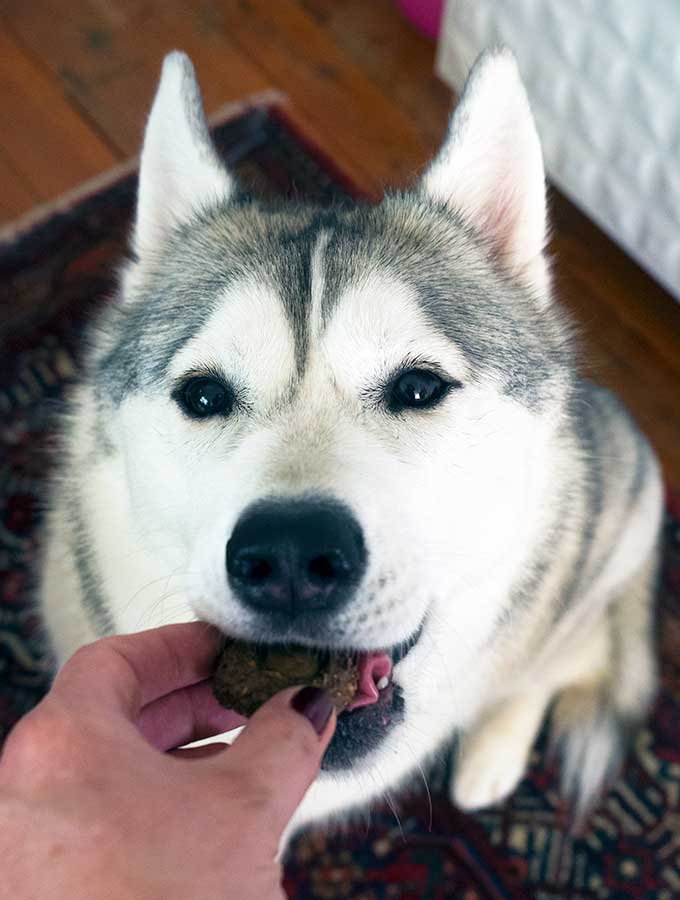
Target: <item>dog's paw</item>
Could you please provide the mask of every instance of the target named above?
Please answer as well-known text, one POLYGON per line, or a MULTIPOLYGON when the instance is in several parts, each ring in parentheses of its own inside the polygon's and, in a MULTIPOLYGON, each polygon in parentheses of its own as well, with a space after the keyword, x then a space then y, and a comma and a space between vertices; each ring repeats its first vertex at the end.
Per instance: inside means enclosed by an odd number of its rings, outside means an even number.
POLYGON ((450 784, 450 798, 457 807, 464 810, 475 810, 499 803, 512 793, 521 779, 526 767, 530 747, 525 740, 513 742, 507 735, 482 733, 471 735, 459 754, 456 766, 450 784))
POLYGON ((548 696, 538 693, 521 696, 490 710, 465 737, 461 744, 450 785, 450 797, 454 804, 463 810, 473 810, 499 803, 512 793, 521 779, 526 768, 530 751, 548 703, 548 696))

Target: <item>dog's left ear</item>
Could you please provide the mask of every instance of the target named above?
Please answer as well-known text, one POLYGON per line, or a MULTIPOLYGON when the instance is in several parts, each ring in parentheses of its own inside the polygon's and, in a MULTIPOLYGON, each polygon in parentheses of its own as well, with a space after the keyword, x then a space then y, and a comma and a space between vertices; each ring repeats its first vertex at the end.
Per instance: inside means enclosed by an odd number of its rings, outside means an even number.
POLYGON ((232 182, 218 158, 210 137, 205 119, 200 92, 192 64, 186 54, 176 51, 165 57, 160 82, 146 127, 140 166, 137 212, 133 241, 134 250, 142 260, 149 251, 157 250, 172 229, 201 209, 227 198, 232 190, 232 182))
POLYGON ((459 211, 494 247, 502 266, 522 278, 542 295, 548 290, 548 273, 543 251, 546 240, 546 213, 545 180, 541 149, 528 101, 513 54, 508 49, 500 48, 483 53, 472 68, 452 118, 444 145, 423 176, 422 187, 433 197, 459 211))

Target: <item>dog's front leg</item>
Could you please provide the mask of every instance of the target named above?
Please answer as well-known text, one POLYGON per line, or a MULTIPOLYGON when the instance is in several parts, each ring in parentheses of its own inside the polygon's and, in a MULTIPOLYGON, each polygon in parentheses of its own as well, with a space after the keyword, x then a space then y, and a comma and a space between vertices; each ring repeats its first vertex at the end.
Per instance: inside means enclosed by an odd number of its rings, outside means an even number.
POLYGON ((550 702, 550 694, 540 691, 534 691, 504 700, 482 716, 461 741, 450 785, 450 798, 460 809, 470 810, 485 807, 502 801, 515 789, 526 768, 530 751, 550 702))

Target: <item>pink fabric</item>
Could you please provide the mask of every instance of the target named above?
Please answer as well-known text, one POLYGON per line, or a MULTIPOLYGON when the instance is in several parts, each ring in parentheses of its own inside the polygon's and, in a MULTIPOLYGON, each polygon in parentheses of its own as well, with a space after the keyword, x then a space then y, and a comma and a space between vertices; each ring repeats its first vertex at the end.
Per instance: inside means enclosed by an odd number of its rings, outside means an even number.
POLYGON ((409 20, 424 34, 432 40, 436 40, 440 29, 444 0, 398 0, 398 5, 409 20))

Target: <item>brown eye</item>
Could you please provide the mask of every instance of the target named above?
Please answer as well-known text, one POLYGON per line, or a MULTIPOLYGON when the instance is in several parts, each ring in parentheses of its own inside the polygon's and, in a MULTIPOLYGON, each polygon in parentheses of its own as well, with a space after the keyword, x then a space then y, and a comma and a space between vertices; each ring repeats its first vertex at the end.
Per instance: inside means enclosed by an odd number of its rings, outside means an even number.
POLYGON ((202 419, 220 415, 225 416, 231 412, 234 400, 233 395, 225 385, 216 379, 207 377, 199 377, 188 380, 175 395, 180 405, 189 416, 202 419))
POLYGON ((432 407, 441 400, 453 385, 432 372, 425 370, 414 369, 405 372, 398 376, 392 383, 388 391, 388 403, 391 411, 400 411, 404 409, 422 409, 432 407))

